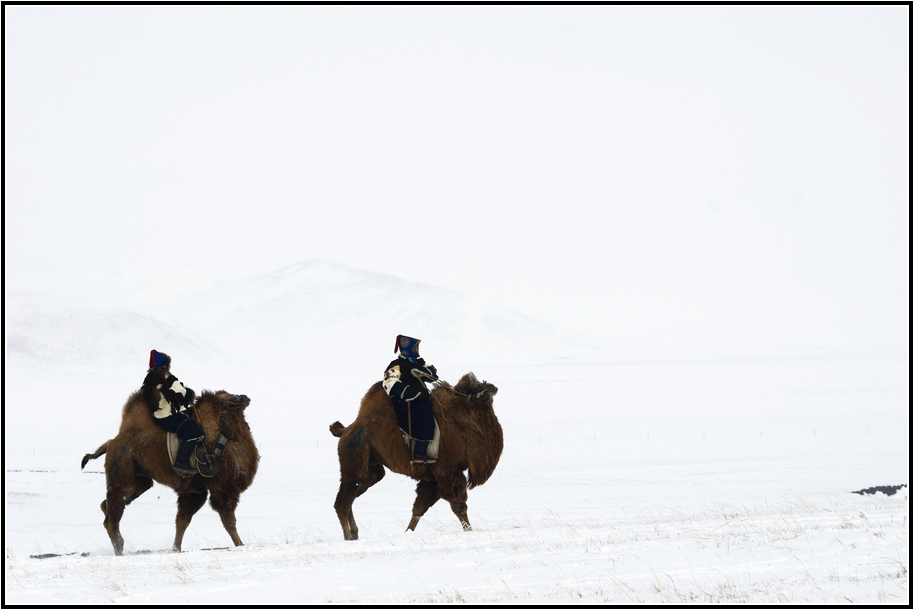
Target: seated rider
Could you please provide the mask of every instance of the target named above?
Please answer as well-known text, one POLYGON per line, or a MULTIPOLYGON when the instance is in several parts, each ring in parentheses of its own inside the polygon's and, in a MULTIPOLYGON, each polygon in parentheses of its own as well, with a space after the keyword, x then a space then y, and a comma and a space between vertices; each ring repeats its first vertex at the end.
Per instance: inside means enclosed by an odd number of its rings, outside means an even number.
POLYGON ((427 366, 418 353, 419 340, 398 334, 395 347, 395 352, 399 349, 400 353, 397 359, 390 363, 385 372, 382 386, 393 401, 399 427, 411 437, 410 444, 412 450, 411 463, 435 464, 435 459, 427 456, 428 443, 433 440, 435 427, 429 391, 424 382, 438 380, 435 366, 427 366))
POLYGON ((149 369, 143 383, 143 392, 147 403, 153 411, 154 419, 159 426, 167 431, 176 433, 180 443, 173 467, 174 471, 182 477, 191 477, 198 471, 190 466, 189 458, 197 443, 203 439, 204 433, 199 423, 191 417, 190 412, 185 409, 193 403, 195 395, 193 390, 184 386, 170 371, 171 358, 166 354, 152 350, 150 354, 149 369))

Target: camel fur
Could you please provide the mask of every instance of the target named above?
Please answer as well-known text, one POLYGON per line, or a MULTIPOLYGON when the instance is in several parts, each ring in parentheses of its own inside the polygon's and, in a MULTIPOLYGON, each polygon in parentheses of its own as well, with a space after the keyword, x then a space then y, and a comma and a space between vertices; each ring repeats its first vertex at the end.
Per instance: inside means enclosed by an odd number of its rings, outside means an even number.
POLYGON ((174 489, 178 495, 174 551, 180 552, 184 534, 193 516, 205 504, 208 494, 211 507, 217 511, 235 546, 243 544, 237 532, 235 514, 240 495, 252 483, 258 467, 259 454, 243 412, 250 402, 248 396, 231 394, 221 390, 216 392, 204 391, 199 397, 194 407, 204 432, 204 445, 210 453, 220 432, 230 439, 225 449, 221 468, 215 477, 205 478, 199 474, 192 477, 181 477, 173 471, 166 444, 166 432, 153 421, 152 411, 144 397, 141 389, 129 397, 123 409, 120 430, 116 437, 105 442, 94 452, 83 456, 82 467, 90 460, 105 455, 105 468, 107 487, 106 499, 100 505, 105 516, 104 524, 117 556, 123 554, 124 542, 119 526, 125 507, 150 488, 154 481, 174 489))
POLYGON ((358 540, 358 529, 352 511, 353 501, 384 477, 385 468, 417 480, 416 497, 408 530, 413 532, 420 519, 438 499, 446 500, 466 531, 472 529, 467 516, 467 490, 484 483, 491 477, 503 450, 503 432, 493 410, 493 397, 498 390, 494 385, 478 381, 473 373, 467 373, 454 388, 444 384, 436 384, 431 393, 434 414, 440 429, 440 442, 437 460, 434 464, 411 464, 409 450, 400 431, 392 402, 378 381, 363 396, 357 419, 347 427, 336 421, 330 428, 331 433, 339 438, 338 449, 341 477, 340 487, 334 505, 346 540, 358 540))

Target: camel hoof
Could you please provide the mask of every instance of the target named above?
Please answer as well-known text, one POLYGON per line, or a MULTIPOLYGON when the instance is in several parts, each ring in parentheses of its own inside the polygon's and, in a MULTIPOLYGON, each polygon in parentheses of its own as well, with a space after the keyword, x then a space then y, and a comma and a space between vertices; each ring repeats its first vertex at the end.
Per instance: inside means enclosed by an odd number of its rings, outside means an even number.
POLYGON ((118 539, 117 543, 112 543, 114 551, 116 556, 122 556, 124 547, 125 546, 125 542, 122 536, 118 533, 118 539))

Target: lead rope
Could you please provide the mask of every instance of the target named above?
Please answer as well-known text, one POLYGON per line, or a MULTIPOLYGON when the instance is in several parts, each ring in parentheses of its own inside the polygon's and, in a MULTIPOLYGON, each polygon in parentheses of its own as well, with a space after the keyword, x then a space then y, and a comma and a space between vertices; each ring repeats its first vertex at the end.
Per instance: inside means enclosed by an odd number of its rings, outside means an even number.
POLYGON ((443 380, 438 379, 437 383, 441 384, 441 386, 456 394, 463 396, 469 399, 475 399, 479 397, 487 391, 483 390, 475 394, 469 394, 458 391, 449 383, 443 380))

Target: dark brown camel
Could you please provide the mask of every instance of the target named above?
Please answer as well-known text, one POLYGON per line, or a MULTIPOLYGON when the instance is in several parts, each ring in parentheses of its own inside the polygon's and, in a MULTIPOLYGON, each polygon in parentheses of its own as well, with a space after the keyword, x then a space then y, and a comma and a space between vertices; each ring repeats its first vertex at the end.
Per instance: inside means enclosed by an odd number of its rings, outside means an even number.
POLYGON ((440 429, 440 440, 437 462, 433 464, 411 464, 409 452, 398 425, 392 401, 378 382, 363 397, 357 418, 351 425, 345 427, 338 421, 330 426, 331 433, 339 438, 338 448, 341 476, 340 488, 334 504, 346 540, 358 540, 358 529, 351 509, 354 500, 383 478, 386 468, 417 480, 416 497, 408 530, 414 530, 419 520, 439 498, 448 501, 466 531, 471 529, 467 514, 467 490, 486 482, 493 473, 503 449, 503 433, 492 406, 497 388, 491 384, 478 381, 473 373, 467 373, 454 388, 438 383, 432 391, 433 410, 440 429), (469 470, 469 481, 463 473, 469 470))
POLYGON ((209 493, 211 507, 217 511, 235 546, 243 545, 236 529, 235 511, 241 493, 250 486, 258 469, 259 455, 243 412, 250 402, 247 396, 230 394, 224 391, 202 393, 194 407, 204 430, 206 450, 211 453, 220 432, 229 439, 224 451, 221 468, 213 478, 197 475, 186 478, 173 472, 166 445, 166 432, 156 424, 140 390, 130 395, 123 409, 121 426, 118 435, 102 444, 95 452, 84 456, 82 467, 90 460, 106 454, 105 464, 107 495, 100 507, 105 515, 104 524, 117 556, 123 554, 124 540, 119 531, 119 524, 126 506, 150 488, 154 481, 172 488, 179 494, 174 550, 180 552, 184 534, 193 516, 205 503, 209 493))

